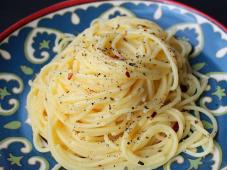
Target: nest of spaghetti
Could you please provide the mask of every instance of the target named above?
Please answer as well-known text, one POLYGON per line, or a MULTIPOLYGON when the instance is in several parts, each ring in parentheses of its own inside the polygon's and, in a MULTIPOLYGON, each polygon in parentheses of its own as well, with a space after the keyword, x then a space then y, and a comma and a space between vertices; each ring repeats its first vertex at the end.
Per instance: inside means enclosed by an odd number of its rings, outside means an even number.
POLYGON ((196 105, 196 101, 207 86, 208 79, 204 76, 191 70, 188 59, 191 48, 190 43, 174 38, 171 32, 167 33, 154 23, 149 21, 136 18, 118 17, 110 20, 95 20, 90 27, 74 38, 70 44, 64 49, 60 48, 59 53, 50 63, 44 66, 33 82, 27 100, 27 107, 33 130, 33 138, 35 146, 41 152, 50 152, 60 165, 68 169, 82 170, 107 169, 136 169, 156 168, 165 164, 179 154, 183 152, 195 157, 202 157, 213 151, 213 139, 217 131, 217 124, 215 118, 206 110, 196 105), (208 132, 204 127, 200 118, 201 113, 208 117, 213 126, 212 132, 208 132), (43 144, 43 138, 47 144, 43 144))

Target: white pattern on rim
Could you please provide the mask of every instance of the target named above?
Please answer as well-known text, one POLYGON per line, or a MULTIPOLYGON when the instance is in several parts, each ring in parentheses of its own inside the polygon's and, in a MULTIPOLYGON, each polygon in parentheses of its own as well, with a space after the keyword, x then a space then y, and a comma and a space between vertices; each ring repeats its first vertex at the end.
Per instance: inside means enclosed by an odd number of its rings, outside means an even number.
POLYGON ((47 61, 50 56, 50 55, 47 51, 43 51, 41 54, 40 58, 36 58, 34 55, 35 50, 32 46, 32 45, 34 41, 34 37, 35 37, 37 33, 42 33, 55 34, 56 36, 55 42, 55 46, 57 46, 59 39, 61 39, 64 35, 60 31, 52 29, 39 27, 40 28, 35 28, 30 32, 25 41, 24 47, 25 53, 25 55, 28 61, 34 64, 42 64, 47 61))
MULTIPOLYGON (((221 105, 216 109, 210 110, 212 109, 207 108, 206 105, 211 103, 213 101, 211 97, 205 96, 203 97, 201 97, 200 102, 199 100, 201 106, 213 113, 215 116, 219 116, 225 114, 227 114, 227 106, 223 106, 221 105)), ((219 72, 211 72, 207 74, 209 77, 214 79, 218 82, 223 81, 227 81, 227 73, 219 72)), ((211 89, 206 89, 206 91, 208 91, 211 89)))
POLYGON ((36 165, 34 164, 39 163, 40 165, 39 169, 37 170, 49 170, 49 164, 47 160, 43 157, 38 156, 34 156, 28 159, 28 163, 31 165, 36 165))
MULTIPOLYGON (((16 75, 12 73, 0 73, 0 80, 5 80, 7 82, 11 81, 15 81, 17 82, 19 86, 18 87, 14 87, 12 88, 12 92, 15 94, 19 94, 23 91, 24 87, 23 80, 19 77, 16 75)), ((13 106, 11 107, 13 108, 7 109, 3 109, 1 103, 0 106, 0 115, 3 116, 8 116, 13 114, 18 110, 19 106, 19 101, 17 99, 13 98, 11 98, 10 100, 9 98, 8 104, 13 106)))
POLYGON ((0 50, 0 55, 4 58, 2 59, 9 60, 11 59, 11 55, 8 51, 1 49, 0 50))
POLYGON ((178 24, 174 25, 167 29, 167 33, 168 32, 171 34, 175 34, 177 31, 182 30, 182 31, 188 28, 190 29, 194 29, 196 32, 198 36, 196 39, 197 39, 198 43, 194 48, 194 51, 191 55, 191 57, 195 57, 199 55, 203 49, 204 45, 204 36, 202 30, 200 26, 200 24, 192 23, 185 23, 181 24, 178 24))
POLYGON ((161 6, 158 6, 158 7, 154 14, 154 19, 157 20, 161 18, 162 16, 162 11, 161 6))
POLYGON ((216 54, 217 59, 218 58, 221 58, 225 56, 226 54, 227 56, 227 47, 225 47, 223 48, 218 50, 216 54))
POLYGON ((23 146, 20 151, 23 153, 28 153, 32 150, 32 146, 30 142, 29 140, 28 142, 28 139, 21 137, 9 137, 7 138, 6 138, 1 141, 0 142, 0 150, 3 149, 7 149, 9 145, 12 145, 10 144, 18 142, 24 144, 24 148, 23 146))

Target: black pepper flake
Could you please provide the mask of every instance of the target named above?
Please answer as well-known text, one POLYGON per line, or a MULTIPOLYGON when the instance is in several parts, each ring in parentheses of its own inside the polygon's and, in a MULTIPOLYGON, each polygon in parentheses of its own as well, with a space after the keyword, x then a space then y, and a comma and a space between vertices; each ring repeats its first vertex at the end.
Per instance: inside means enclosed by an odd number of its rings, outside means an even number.
POLYGON ((158 152, 161 152, 163 150, 158 150, 158 152))
POLYGON ((145 105, 144 108, 146 109, 150 109, 145 105))
POLYGON ((133 111, 135 108, 136 107, 132 107, 133 111))
POLYGON ((130 143, 131 142, 127 142, 128 146, 130 143))
POLYGON ((140 140, 140 137, 137 137, 137 140, 140 140))
POLYGON ((146 74, 147 73, 143 72, 143 75, 146 76, 146 74))
POLYGON ((148 135, 147 137, 146 135, 146 139, 149 139, 148 135))
POLYGON ((94 105, 94 102, 90 103, 93 105, 94 105))
POLYGON ((144 162, 140 161, 138 161, 139 166, 140 165, 144 165, 144 162))
POLYGON ((127 70, 125 73, 125 75, 129 78, 130 78, 130 74, 127 70))
POLYGON ((147 26, 142 24, 139 24, 137 25, 138 27, 147 28, 147 26))
POLYGON ((195 120, 195 124, 198 124, 199 123, 198 120, 195 120))
POLYGON ((138 116, 137 117, 137 118, 141 118, 141 115, 140 115, 138 116))
POLYGON ((87 56, 87 54, 86 53, 82 53, 82 56, 87 56))
POLYGON ((130 66, 135 66, 137 64, 135 63, 129 63, 130 66))
POLYGON ((111 105, 109 105, 109 110, 111 110, 111 105))
POLYGON ((110 97, 110 100, 114 101, 114 98, 110 97))

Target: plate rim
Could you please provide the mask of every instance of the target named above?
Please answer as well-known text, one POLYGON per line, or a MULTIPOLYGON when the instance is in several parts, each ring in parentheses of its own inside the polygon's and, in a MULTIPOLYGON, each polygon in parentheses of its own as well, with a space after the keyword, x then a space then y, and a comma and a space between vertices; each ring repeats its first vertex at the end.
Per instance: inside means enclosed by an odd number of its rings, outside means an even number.
MULTIPOLYGON (((94 2, 99 2, 103 3, 107 2, 112 2, 114 1, 103 0, 99 1, 91 0, 71 0, 67 1, 61 2, 42 9, 27 16, 28 17, 23 18, 7 28, 8 29, 3 30, 3 32, 0 32, 0 44, 6 39, 15 34, 12 34, 16 31, 18 31, 25 26, 31 22, 35 20, 40 20, 44 16, 57 11, 71 7, 84 4, 88 4, 94 2)), ((208 15, 198 10, 184 4, 177 2, 174 0, 146 0, 140 2, 153 2, 162 3, 168 5, 176 5, 176 7, 182 8, 188 10, 189 10, 193 13, 207 19, 209 24, 213 24, 215 25, 226 33, 227 31, 227 27, 226 27, 208 15)), ((133 4, 133 1, 122 0, 122 2, 132 2, 133 4)), ((2 139, 6 139, 5 137, 2 139)), ((221 168, 221 163, 220 166, 221 168)))
MULTIPOLYGON (((62 9, 76 5, 84 4, 88 3, 97 2, 108 2, 108 0, 103 0, 99 1, 93 0, 70 0, 68 1, 60 2, 44 8, 33 13, 19 20, 13 24, 11 25, 0 33, 0 42, 1 42, 9 36, 15 31, 20 28, 32 21, 50 13, 55 12, 62 9)), ((227 32, 227 27, 226 27, 221 23, 212 17, 205 13, 195 8, 177 1, 173 0, 149 0, 147 1, 154 2, 158 2, 166 4, 175 5, 193 12, 207 19, 211 22, 216 25, 225 32, 227 32)), ((122 1, 129 2, 131 1, 122 0, 122 1)))

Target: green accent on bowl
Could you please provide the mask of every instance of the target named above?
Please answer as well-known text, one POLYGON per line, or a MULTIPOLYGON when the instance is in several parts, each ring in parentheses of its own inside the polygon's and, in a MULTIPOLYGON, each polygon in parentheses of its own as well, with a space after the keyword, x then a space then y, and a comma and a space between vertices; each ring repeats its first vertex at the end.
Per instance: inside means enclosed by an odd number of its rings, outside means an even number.
POLYGON ((21 122, 17 121, 12 121, 4 125, 4 128, 9 129, 13 129, 11 130, 17 129, 21 127, 21 122))
POLYGON ((201 164, 202 166, 202 162, 201 159, 203 158, 200 158, 196 159, 188 159, 190 163, 190 165, 189 170, 194 169, 198 169, 201 164))
POLYGON ((225 89, 223 89, 219 86, 217 86, 216 89, 217 90, 213 93, 211 94, 217 96, 219 99, 220 101, 222 98, 222 97, 226 96, 225 89))
POLYGON ((10 163, 12 165, 16 164, 17 166, 21 166, 21 162, 20 162, 23 157, 24 156, 16 156, 10 153, 9 156, 9 158, 7 159, 10 163))
POLYGON ((8 92, 6 87, 2 88, 0 88, 0 99, 2 99, 3 101, 4 97, 11 95, 9 94, 12 94, 8 92))
POLYGON ((204 63, 198 63, 192 66, 193 70, 198 71, 202 69, 205 65, 207 63, 202 62, 204 63))
POLYGON ((40 44, 39 49, 43 49, 44 48, 49 49, 49 45, 50 41, 48 40, 44 40, 39 44, 39 46, 40 44))
POLYGON ((33 69, 27 66, 24 65, 20 66, 20 67, 22 71, 25 75, 29 75, 33 74, 33 69))
POLYGON ((202 122, 205 129, 212 129, 213 127, 213 126, 210 122, 203 120, 202 122))

